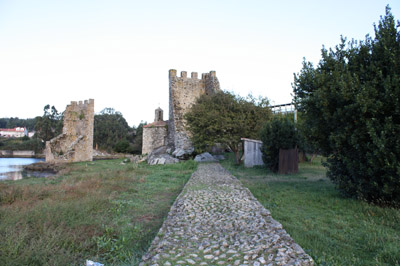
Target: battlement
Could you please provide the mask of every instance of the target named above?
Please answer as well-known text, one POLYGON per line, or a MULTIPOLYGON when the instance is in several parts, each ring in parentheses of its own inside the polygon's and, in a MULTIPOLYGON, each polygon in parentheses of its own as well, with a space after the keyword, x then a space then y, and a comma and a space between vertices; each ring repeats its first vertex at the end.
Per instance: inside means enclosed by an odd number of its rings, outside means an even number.
POLYGON ((188 78, 186 71, 182 71, 179 78, 175 69, 169 69, 169 92, 170 96, 169 113, 168 142, 176 149, 191 149, 193 146, 190 140, 189 134, 185 127, 186 122, 184 115, 189 111, 191 107, 201 95, 212 95, 216 93, 220 90, 220 85, 215 71, 211 71, 208 73, 203 73, 200 80, 198 77, 198 72, 191 72, 191 78, 188 78))
MULTIPOLYGON (((169 72, 169 78, 186 79, 188 79, 198 80, 198 73, 196 72, 191 72, 191 77, 189 78, 187 76, 187 71, 181 71, 180 77, 178 76, 177 75, 177 70, 173 69, 170 69, 169 72)), ((208 73, 203 73, 201 77, 201 80, 207 80, 211 78, 216 78, 216 71, 211 71, 208 73)))
POLYGON ((67 104, 67 108, 72 106, 73 107, 83 108, 87 108, 88 105, 90 105, 94 106, 94 99, 88 99, 90 100, 78 101, 80 102, 75 101, 71 101, 71 102, 68 106, 67 104))

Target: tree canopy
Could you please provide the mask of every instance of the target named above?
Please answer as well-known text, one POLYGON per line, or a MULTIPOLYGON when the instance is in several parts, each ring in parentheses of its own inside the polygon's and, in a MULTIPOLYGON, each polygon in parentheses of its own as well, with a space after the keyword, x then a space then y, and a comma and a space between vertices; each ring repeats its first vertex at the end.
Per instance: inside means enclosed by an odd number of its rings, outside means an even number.
MULTIPOLYGON (((125 119, 121 113, 112 108, 104 108, 100 113, 95 115, 94 120, 94 146, 98 145, 97 146, 101 149, 111 151, 115 149, 118 142, 126 141, 131 130, 131 129, 125 119)), ((123 145, 119 143, 118 150, 120 150, 123 145)))
POLYGON ((369 36, 363 41, 358 42, 353 40, 347 43, 346 39, 342 37, 340 44, 333 49, 322 49, 322 58, 316 68, 312 63, 304 61, 303 66, 299 74, 295 76, 293 87, 296 98, 297 109, 302 112, 302 117, 306 126, 304 135, 311 141, 317 144, 322 154, 328 157, 328 175, 331 179, 344 194, 364 199, 371 202, 394 204, 400 204, 400 137, 400 69, 400 35, 399 31, 400 23, 396 24, 388 6, 385 17, 381 17, 378 25, 374 25, 375 33, 374 39, 369 36))
POLYGON ((219 92, 214 95, 202 95, 192 107, 190 111, 185 116, 187 123, 187 128, 191 134, 191 139, 197 152, 205 151, 216 144, 226 145, 235 153, 236 163, 240 163, 241 138, 251 138, 258 139, 260 130, 265 121, 271 118, 272 114, 270 108, 268 108, 268 100, 264 98, 256 99, 250 95, 246 98, 241 97, 228 92, 219 92))
POLYGON ((36 117, 35 120, 35 126, 36 136, 44 141, 48 141, 58 135, 62 132, 63 122, 63 114, 58 112, 55 106, 51 106, 51 108, 49 104, 44 107, 44 113, 42 117, 36 117))

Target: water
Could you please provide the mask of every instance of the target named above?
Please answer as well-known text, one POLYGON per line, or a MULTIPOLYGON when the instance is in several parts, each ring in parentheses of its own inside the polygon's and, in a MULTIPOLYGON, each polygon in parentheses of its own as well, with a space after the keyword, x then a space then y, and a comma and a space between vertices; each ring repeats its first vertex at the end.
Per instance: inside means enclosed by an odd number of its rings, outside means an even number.
POLYGON ((22 168, 25 165, 32 164, 37 162, 44 161, 44 159, 26 158, 0 158, 0 180, 17 180, 25 178, 34 177, 46 177, 55 174, 49 172, 27 171, 22 168))

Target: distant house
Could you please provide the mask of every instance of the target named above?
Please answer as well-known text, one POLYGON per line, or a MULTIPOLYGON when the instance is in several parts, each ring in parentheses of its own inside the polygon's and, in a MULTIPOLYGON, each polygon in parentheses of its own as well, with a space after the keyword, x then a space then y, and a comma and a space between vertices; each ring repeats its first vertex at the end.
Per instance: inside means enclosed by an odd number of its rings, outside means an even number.
POLYGON ((28 132, 26 128, 24 127, 15 127, 17 128, 9 129, 0 129, 0 137, 12 138, 16 138, 23 137, 28 135, 28 132))

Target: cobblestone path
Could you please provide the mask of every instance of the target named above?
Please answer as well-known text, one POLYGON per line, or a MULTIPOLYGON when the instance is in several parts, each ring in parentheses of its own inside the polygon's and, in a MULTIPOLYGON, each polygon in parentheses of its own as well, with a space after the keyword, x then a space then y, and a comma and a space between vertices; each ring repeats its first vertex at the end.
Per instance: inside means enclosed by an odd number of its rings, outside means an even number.
POLYGON ((314 265, 313 260, 303 250, 286 232, 281 225, 272 218, 269 211, 264 208, 242 184, 218 163, 200 164, 198 170, 194 173, 173 205, 168 216, 158 234, 153 241, 147 254, 143 256, 143 261, 140 265, 245 265, 314 265))

